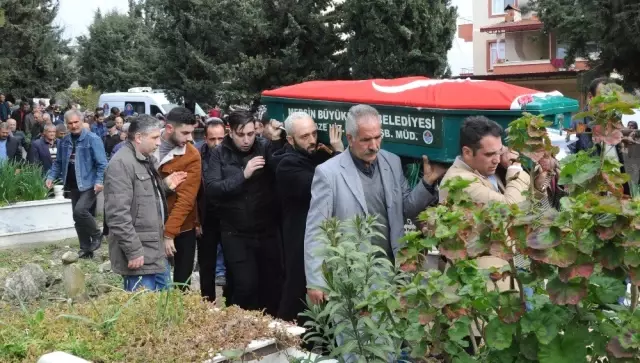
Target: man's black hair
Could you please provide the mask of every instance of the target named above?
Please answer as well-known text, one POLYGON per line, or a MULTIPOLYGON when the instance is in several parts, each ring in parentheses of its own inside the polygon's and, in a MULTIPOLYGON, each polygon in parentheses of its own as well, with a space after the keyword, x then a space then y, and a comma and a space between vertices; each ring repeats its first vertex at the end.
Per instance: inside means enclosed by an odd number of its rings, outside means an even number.
POLYGON ((166 115, 166 122, 170 123, 177 126, 182 125, 196 125, 196 121, 194 113, 187 108, 178 106, 170 110, 166 115))
POLYGON ((214 127, 220 126, 224 128, 225 126, 223 121, 219 119, 211 119, 205 123, 205 135, 209 128, 214 127))
POLYGON ((484 116, 471 116, 464 119, 460 132, 460 149, 466 146, 472 150, 474 155, 481 147, 480 143, 481 139, 487 136, 501 137, 503 130, 500 125, 484 116))
POLYGON ((21 101, 20 104, 20 105, 21 110, 25 105, 29 105, 29 102, 25 101, 21 101))
POLYGON ((116 116, 114 114, 110 114, 105 120, 105 122, 111 121, 115 122, 116 116))
POLYGON ((110 113, 113 115, 118 114, 120 112, 119 108, 115 107, 113 107, 110 109, 110 113))
POLYGON ((242 130, 247 124, 256 122, 254 115, 254 113, 248 110, 239 110, 230 112, 227 120, 231 130, 235 131, 242 130))
POLYGON ((103 108, 99 107, 96 107, 94 113, 97 114, 99 112, 103 112, 103 108))
POLYGON ((589 86, 588 91, 591 95, 591 96, 595 97, 597 92, 597 88, 602 84, 602 85, 606 85, 614 82, 610 79, 606 77, 599 77, 601 78, 597 78, 592 81, 591 82, 589 86))

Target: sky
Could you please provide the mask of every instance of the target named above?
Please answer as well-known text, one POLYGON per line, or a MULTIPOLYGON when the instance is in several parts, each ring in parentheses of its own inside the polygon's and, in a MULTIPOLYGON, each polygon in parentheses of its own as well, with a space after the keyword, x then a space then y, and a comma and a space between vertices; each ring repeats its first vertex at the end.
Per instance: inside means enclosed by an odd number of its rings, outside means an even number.
MULTIPOLYGON (((128 7, 128 0, 60 0, 60 7, 57 20, 57 24, 63 26, 65 30, 64 34, 66 38, 74 39, 79 36, 87 33, 88 26, 92 23, 95 10, 99 8, 104 13, 114 9, 124 12, 128 7)), ((472 43, 465 43, 462 39, 454 38, 452 49, 448 53, 449 64, 454 75, 458 74, 462 68, 472 68, 472 43)), ((471 0, 452 0, 452 5, 458 6, 458 23, 468 23, 472 17, 471 0)))

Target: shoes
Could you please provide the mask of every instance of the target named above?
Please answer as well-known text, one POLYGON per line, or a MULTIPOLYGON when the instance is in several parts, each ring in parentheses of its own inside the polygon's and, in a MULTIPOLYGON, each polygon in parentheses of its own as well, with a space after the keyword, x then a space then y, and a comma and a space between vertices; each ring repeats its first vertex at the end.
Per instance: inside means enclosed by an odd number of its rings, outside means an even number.
POLYGON ((225 287, 226 285, 226 277, 224 276, 216 276, 215 281, 215 285, 218 286, 225 287))
POLYGON ((102 241, 103 237, 102 234, 99 235, 91 237, 91 244, 89 250, 91 252, 98 250, 101 246, 102 241))
POLYGON ((80 251, 79 254, 79 258, 82 259, 93 259, 94 255, 93 252, 87 251, 80 251))

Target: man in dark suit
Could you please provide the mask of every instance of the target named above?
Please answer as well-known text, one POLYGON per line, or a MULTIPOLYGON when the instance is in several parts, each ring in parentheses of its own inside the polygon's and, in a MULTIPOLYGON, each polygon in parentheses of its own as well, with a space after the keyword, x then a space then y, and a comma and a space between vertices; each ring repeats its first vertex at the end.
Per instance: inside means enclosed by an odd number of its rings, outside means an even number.
POLYGON ((27 116, 30 112, 30 107, 28 102, 24 101, 20 103, 20 108, 15 110, 12 114, 11 118, 15 119, 17 123, 17 130, 26 132, 30 132, 31 130, 25 128, 26 124, 25 124, 27 116))
POLYGON ((51 167, 57 152, 56 131, 56 126, 52 124, 48 124, 44 126, 44 131, 41 137, 32 142, 28 155, 28 161, 42 166, 42 170, 45 175, 51 167))
POLYGON ((14 161, 23 161, 22 154, 20 149, 18 140, 10 136, 10 132, 8 124, 5 121, 0 124, 0 162, 7 160, 14 161))

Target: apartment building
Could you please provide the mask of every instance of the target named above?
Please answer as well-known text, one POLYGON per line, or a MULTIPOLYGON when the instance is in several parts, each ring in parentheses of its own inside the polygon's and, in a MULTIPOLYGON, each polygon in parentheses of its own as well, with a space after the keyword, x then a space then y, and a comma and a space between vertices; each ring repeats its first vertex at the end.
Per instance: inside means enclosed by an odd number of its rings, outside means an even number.
POLYGON ((566 47, 556 41, 554 34, 542 32, 543 24, 533 13, 523 14, 520 9, 526 5, 527 0, 472 0, 473 14, 472 23, 460 25, 458 36, 469 42, 473 42, 473 70, 461 70, 460 77, 499 80, 514 84, 547 92, 557 90, 566 96, 581 100, 583 97, 578 85, 578 76, 581 71, 587 69, 587 61, 579 58, 574 64, 565 64, 566 47))

